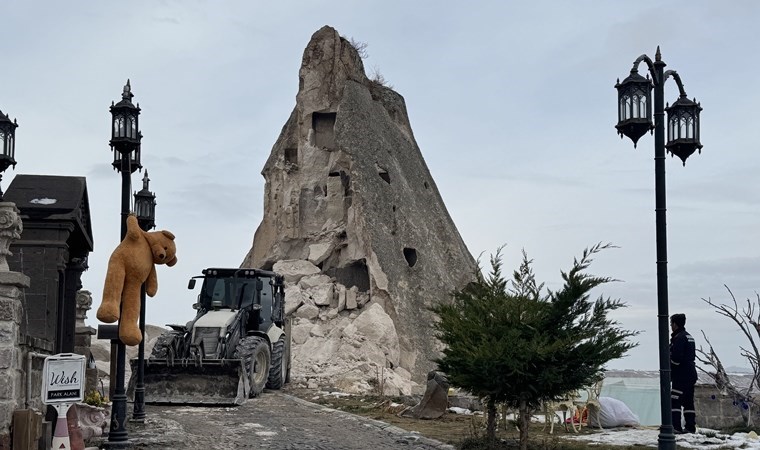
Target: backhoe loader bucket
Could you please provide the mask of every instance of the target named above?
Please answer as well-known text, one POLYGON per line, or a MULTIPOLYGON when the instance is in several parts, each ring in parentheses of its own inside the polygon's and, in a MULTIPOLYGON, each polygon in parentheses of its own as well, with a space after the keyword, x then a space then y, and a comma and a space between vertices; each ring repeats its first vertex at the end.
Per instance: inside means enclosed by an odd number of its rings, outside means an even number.
MULTIPOLYGON (((249 387, 249 382, 241 360, 236 359, 222 360, 205 360, 201 363, 191 360, 178 360, 171 362, 165 359, 146 359, 144 369, 145 403, 150 404, 222 405, 240 405, 248 397, 249 387)), ((136 372, 136 360, 132 360, 133 375, 136 372)))

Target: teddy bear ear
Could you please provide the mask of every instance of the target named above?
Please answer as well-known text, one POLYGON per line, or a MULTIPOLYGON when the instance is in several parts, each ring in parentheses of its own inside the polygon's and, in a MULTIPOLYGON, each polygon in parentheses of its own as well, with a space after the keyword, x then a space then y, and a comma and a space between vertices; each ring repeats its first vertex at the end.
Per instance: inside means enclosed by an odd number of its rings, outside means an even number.
POLYGON ((175 238, 175 235, 169 231, 167 230, 162 230, 161 233, 165 236, 172 240, 176 239, 175 238))

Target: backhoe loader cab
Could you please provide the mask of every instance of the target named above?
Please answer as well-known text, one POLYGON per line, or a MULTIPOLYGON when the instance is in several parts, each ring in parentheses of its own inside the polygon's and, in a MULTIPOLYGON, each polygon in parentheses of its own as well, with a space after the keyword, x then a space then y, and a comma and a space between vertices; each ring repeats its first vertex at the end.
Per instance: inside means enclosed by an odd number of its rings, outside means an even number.
POLYGON ((273 272, 248 268, 210 268, 202 271, 202 275, 191 278, 187 288, 195 290, 198 278, 203 281, 193 308, 197 310, 196 317, 185 325, 169 325, 173 330, 158 338, 145 365, 145 403, 222 404, 241 404, 245 398, 251 398, 260 394, 264 388, 279 389, 289 380, 290 362, 290 324, 284 313, 284 287, 282 277, 273 272))
POLYGON ((264 332, 276 321, 281 323, 284 312, 284 298, 277 302, 275 296, 277 288, 282 288, 282 281, 277 282, 273 276, 267 276, 265 271, 245 269, 205 269, 203 277, 193 277, 188 284, 189 289, 195 289, 197 278, 203 278, 203 283, 194 308, 199 311, 198 316, 202 315, 209 311, 230 310, 245 310, 245 314, 252 323, 246 323, 244 328, 248 332, 260 331, 264 332))

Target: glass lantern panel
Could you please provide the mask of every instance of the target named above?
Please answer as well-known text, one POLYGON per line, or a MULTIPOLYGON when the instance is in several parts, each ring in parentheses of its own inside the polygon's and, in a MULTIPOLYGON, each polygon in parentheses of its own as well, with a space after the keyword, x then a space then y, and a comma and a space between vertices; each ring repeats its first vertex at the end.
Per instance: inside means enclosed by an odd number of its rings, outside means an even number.
POLYGON ((677 139, 680 137, 679 134, 681 131, 681 118, 679 117, 673 117, 673 139, 677 139))
POLYGON ((625 114, 625 97, 620 97, 619 100, 619 119, 620 121, 624 121, 626 119, 625 114))
POLYGON ((623 97, 623 108, 624 106, 623 120, 626 120, 631 118, 632 117, 631 112, 631 101, 630 97, 626 95, 626 96, 623 97))
POLYGON ((1 149, 4 155, 6 152, 6 145, 7 145, 5 136, 5 132, 1 131, 0 132, 0 151, 1 149))
POLYGON ((632 118, 636 118, 640 117, 639 108, 639 95, 635 93, 632 97, 632 118))
POLYGON ((131 117, 130 120, 130 137, 135 138, 137 138, 136 125, 136 119, 133 117, 131 117))
POLYGON ((648 113, 647 100, 646 96, 641 96, 639 99, 639 103, 640 117, 642 118, 646 118, 648 117, 648 113))
POLYGON ((124 120, 123 116, 117 116, 114 123, 115 131, 115 135, 118 137, 124 137, 125 135, 124 124, 124 120))
POLYGON ((686 130, 687 134, 686 137, 690 139, 694 139, 694 122, 693 120, 690 116, 686 118, 686 130))

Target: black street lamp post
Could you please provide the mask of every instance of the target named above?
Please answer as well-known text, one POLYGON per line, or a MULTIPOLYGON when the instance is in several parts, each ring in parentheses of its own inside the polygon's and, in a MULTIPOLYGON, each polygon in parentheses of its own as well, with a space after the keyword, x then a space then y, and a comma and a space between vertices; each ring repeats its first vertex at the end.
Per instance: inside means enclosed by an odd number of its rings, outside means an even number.
POLYGON ((697 150, 701 151, 699 113, 702 109, 698 103, 687 98, 679 75, 673 70, 664 71, 664 63, 658 46, 654 62, 645 54, 635 60, 629 76, 615 86, 618 91, 618 123, 616 127, 620 136, 628 136, 635 144, 648 131, 654 129, 655 147, 655 176, 657 287, 661 414, 661 424, 658 442, 658 449, 675 450, 676 446, 671 413, 668 295, 667 276, 666 195, 665 170, 665 156, 666 150, 679 157, 684 165, 687 158, 697 150), (678 100, 668 107, 664 106, 664 83, 671 75, 676 82, 680 92, 678 100), (647 64, 651 78, 645 78, 638 74, 638 66, 642 61, 647 64), (652 85, 654 88, 654 125, 652 125, 651 96, 652 85), (665 110, 668 114, 667 145, 665 139, 665 110))
MULTIPOLYGON (((121 202, 121 239, 123 240, 127 232, 126 220, 130 212, 131 174, 142 167, 140 163, 140 150, 142 134, 139 130, 138 118, 140 113, 139 103, 136 107, 131 101, 133 97, 129 80, 123 89, 122 100, 109 108, 112 116, 110 147, 113 152, 113 167, 121 173, 122 179, 121 202)), ((111 419, 108 443, 108 448, 124 448, 129 446, 128 432, 126 428, 127 412, 127 398, 125 388, 125 363, 126 351, 125 346, 120 340, 116 339, 117 354, 116 359, 116 385, 113 391, 111 419)))
MULTIPOLYGON (((16 119, 12 123, 8 116, 0 111, 0 181, 2 178, 2 174, 8 167, 12 166, 15 168, 16 163, 15 158, 15 131, 18 126, 16 119)), ((3 193, 0 188, 0 202, 3 202, 3 193)))
MULTIPOLYGON (((145 326, 146 294, 144 283, 141 288, 141 304, 139 325, 141 330, 142 338, 138 348, 137 373, 134 395, 133 415, 132 420, 138 422, 144 422, 145 417, 144 376, 144 360, 145 326)), ((135 209, 139 225, 145 232, 155 228, 155 194, 149 191, 149 184, 150 180, 146 169, 143 179, 143 189, 134 194, 135 204, 135 209)))

